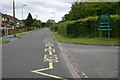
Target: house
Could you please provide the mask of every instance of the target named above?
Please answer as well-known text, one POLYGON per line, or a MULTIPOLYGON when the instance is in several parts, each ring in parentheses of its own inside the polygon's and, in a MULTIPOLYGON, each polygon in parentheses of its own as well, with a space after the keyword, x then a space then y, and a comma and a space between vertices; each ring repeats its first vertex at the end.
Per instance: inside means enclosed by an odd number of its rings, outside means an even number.
MULTIPOLYGON (((14 25, 14 17, 10 15, 4 14, 0 12, 0 26, 1 24, 0 28, 3 34, 7 35, 8 33, 9 35, 9 31, 11 35, 13 33, 14 25), (12 31, 12 32, 11 33, 11 31, 12 31)), ((15 17, 16 23, 16 27, 19 27, 23 25, 23 22, 16 18, 15 17)))
MULTIPOLYGON (((4 26, 13 26, 14 25, 14 17, 9 15, 11 15, 3 14, 3 13, 0 13, 1 15, 0 17, 3 18, 0 20, 2 23, 1 25, 2 25, 3 28, 4 26), (2 20, 2 21, 1 20, 2 20)), ((16 27, 20 27, 24 23, 21 21, 19 19, 15 18, 16 19, 16 27)))

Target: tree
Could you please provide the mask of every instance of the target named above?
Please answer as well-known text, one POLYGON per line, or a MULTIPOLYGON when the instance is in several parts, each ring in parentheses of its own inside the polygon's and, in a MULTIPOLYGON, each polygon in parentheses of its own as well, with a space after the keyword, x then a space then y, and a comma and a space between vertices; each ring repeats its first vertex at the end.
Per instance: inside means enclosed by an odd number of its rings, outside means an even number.
POLYGON ((41 21, 39 20, 37 20, 33 22, 32 26, 36 27, 40 27, 41 25, 41 21))
POLYGON ((42 27, 46 27, 46 23, 44 22, 42 22, 41 25, 42 27))
POLYGON ((73 2, 71 9, 67 15, 66 13, 62 19, 62 21, 68 21, 77 20, 83 18, 85 18, 91 16, 98 16, 102 14, 107 14, 112 15, 119 14, 120 10, 120 6, 119 8, 120 4, 120 2, 113 2, 115 3, 111 2, 101 2, 103 3, 99 2, 84 2, 86 3, 80 2, 75 2, 74 4, 73 2))
POLYGON ((50 19, 49 18, 46 22, 46 26, 49 27, 55 22, 54 20, 50 19))
POLYGON ((27 19, 25 20, 25 24, 27 27, 31 27, 33 23, 34 22, 31 14, 29 12, 27 19))

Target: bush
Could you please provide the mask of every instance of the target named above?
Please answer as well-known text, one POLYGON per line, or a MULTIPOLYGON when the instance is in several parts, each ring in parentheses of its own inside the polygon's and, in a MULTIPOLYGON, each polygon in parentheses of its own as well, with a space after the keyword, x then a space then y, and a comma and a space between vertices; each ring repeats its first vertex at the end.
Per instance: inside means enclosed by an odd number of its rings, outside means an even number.
MULTIPOLYGON (((80 37, 89 37, 87 38, 99 37, 99 31, 97 31, 98 27, 96 27, 97 23, 97 18, 99 17, 95 16, 92 16, 94 17, 89 17, 82 19, 74 21, 68 21, 61 23, 56 24, 51 26, 51 30, 53 31, 57 31, 58 33, 59 34, 65 37, 77 38, 80 37)), ((120 20, 120 16, 116 15, 111 15, 112 21, 111 20, 112 24, 112 31, 109 33, 111 33, 111 37, 113 38, 117 38, 119 37, 118 33, 120 30, 120 22, 119 24, 120 20)), ((107 31, 102 31, 102 37, 107 37, 107 31)))
POLYGON ((111 15, 112 19, 112 28, 111 37, 116 38, 120 38, 119 31, 120 33, 120 15, 111 15))

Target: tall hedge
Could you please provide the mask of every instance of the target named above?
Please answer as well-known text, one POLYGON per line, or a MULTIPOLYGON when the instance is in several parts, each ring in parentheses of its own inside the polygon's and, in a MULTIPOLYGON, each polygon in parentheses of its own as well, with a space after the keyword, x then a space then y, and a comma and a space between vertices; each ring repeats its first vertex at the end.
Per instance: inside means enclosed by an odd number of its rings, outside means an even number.
MULTIPOLYGON (((55 26, 51 26, 51 28, 54 32, 56 27, 58 29, 55 31, 59 32, 57 33, 65 37, 77 38, 80 37, 88 37, 90 38, 95 37, 99 37, 99 31, 97 31, 98 27, 96 27, 97 23, 97 18, 99 17, 95 16, 93 17, 89 17, 82 19, 74 21, 68 21, 61 23, 56 24, 55 26)), ((117 38, 119 37, 118 32, 120 32, 120 16, 116 15, 111 15, 112 19, 112 26, 111 37, 113 38, 117 38)), ((107 31, 102 31, 102 35, 103 37, 107 37, 107 31)))

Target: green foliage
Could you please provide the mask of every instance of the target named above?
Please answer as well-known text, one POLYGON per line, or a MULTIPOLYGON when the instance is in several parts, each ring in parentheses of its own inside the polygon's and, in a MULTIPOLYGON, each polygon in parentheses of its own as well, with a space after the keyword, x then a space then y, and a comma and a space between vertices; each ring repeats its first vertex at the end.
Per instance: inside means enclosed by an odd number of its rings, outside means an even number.
POLYGON ((114 37, 120 38, 120 33, 119 35, 120 29, 120 15, 111 15, 112 19, 112 27, 113 31, 111 32, 111 36, 114 37))
POLYGON ((58 24, 60 23, 55 23, 57 24, 52 24, 50 27, 50 28, 53 32, 57 32, 58 30, 58 24))
MULTIPOLYGON (((107 14, 111 15, 112 19, 112 28, 111 26, 112 30, 110 33, 112 38, 119 38, 120 36, 118 33, 119 31, 120 33, 120 14, 119 16, 120 12, 120 2, 84 2, 86 3, 80 2, 75 2, 74 4, 73 2, 71 9, 68 14, 65 14, 63 18, 62 16, 62 21, 58 22, 60 23, 55 24, 50 27, 52 31, 59 32, 57 33, 65 37, 77 38, 78 37, 86 37, 90 38, 99 37, 99 31, 97 31, 98 27, 96 27, 97 23, 97 20, 98 16, 102 15, 103 14, 107 14)), ((107 37, 107 31, 103 31, 102 33, 102 37, 107 37)))
POLYGON ((10 42, 7 40, 0 40, 0 45, 6 43, 10 42))
POLYGON ((75 2, 74 4, 73 2, 71 9, 68 14, 65 14, 62 21, 69 21, 76 20, 84 18, 91 16, 98 16, 102 14, 107 14, 111 15, 120 14, 120 2, 88 2, 84 3, 80 2, 75 2))
POLYGON ((29 27, 23 26, 19 26, 21 27, 16 27, 16 29, 24 29, 29 27))
POLYGON ((34 21, 32 25, 32 26, 36 27, 40 27, 41 25, 42 24, 38 21, 34 21))
MULTIPOLYGON (((97 23, 97 18, 99 17, 95 16, 92 16, 94 17, 89 17, 73 21, 68 21, 61 23, 56 24, 52 26, 51 25, 51 30, 54 31, 55 31, 56 26, 57 28, 57 30, 58 34, 59 34, 65 37, 69 37, 73 38, 84 37, 92 38, 99 37, 99 31, 97 31, 97 28, 99 27, 96 27, 97 23)), ((119 28, 120 22, 119 24, 120 20, 120 16, 116 15, 111 15, 112 19, 112 28, 113 30, 111 32, 111 37, 113 38, 117 38, 119 37, 118 33, 120 30, 120 26, 119 28)), ((107 33, 106 31, 101 33, 104 34, 101 36, 106 37, 107 37, 107 33)))
POLYGON ((29 12, 27 19, 25 20, 25 24, 27 27, 31 27, 34 21, 31 14, 29 12))
POLYGON ((41 27, 46 27, 46 23, 44 22, 42 22, 41 25, 41 27))
POLYGON ((50 19, 49 18, 46 22, 46 27, 47 27, 51 26, 54 22, 54 20, 50 19))
POLYGON ((120 45, 118 42, 118 39, 116 38, 109 38, 111 39, 105 38, 100 39, 102 38, 84 38, 86 37, 80 38, 67 38, 60 35, 56 33, 54 33, 55 37, 56 37, 57 41, 62 42, 74 43, 79 44, 91 44, 100 45, 104 45, 111 46, 120 45))

